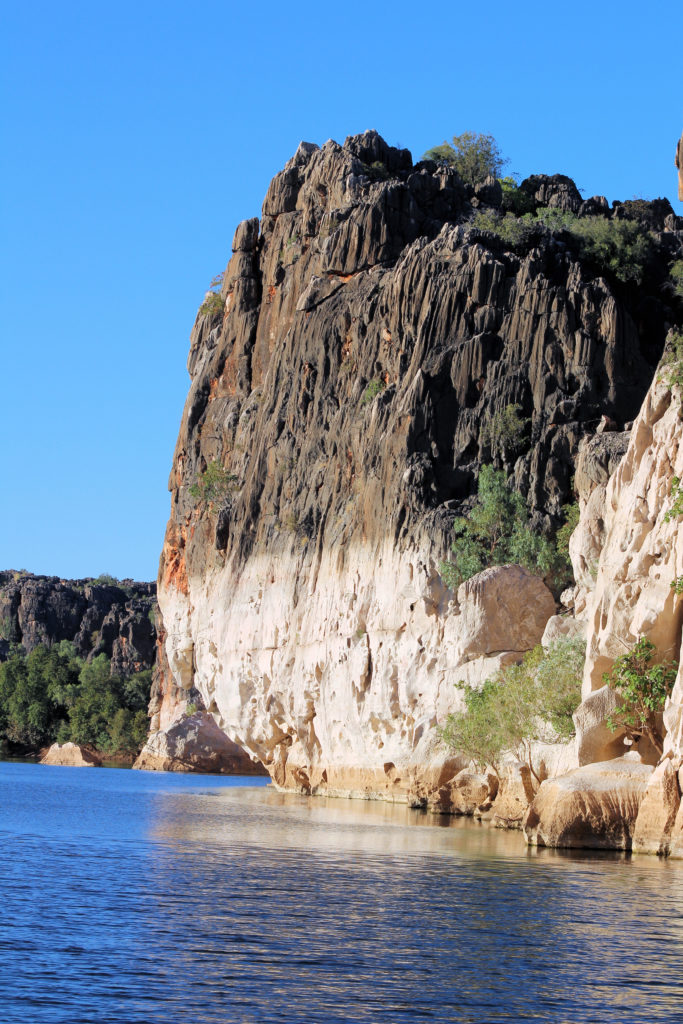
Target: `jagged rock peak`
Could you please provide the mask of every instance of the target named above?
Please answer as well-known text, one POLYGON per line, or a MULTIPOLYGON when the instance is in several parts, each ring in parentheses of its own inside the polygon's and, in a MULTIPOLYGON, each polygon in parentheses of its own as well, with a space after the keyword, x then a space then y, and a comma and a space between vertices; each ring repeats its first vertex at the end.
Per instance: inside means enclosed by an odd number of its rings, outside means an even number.
MULTIPOLYGON (((153 728, 167 729, 194 691, 224 733, 264 761, 280 784, 349 792, 407 793, 428 763, 436 780, 446 768, 433 727, 453 705, 453 673, 475 680, 524 648, 515 615, 505 638, 472 651, 468 632, 476 592, 450 593, 439 573, 455 517, 470 507, 481 465, 493 462, 526 497, 539 527, 555 521, 570 496, 578 444, 605 422, 621 434, 637 414, 676 310, 663 286, 671 254, 683 246, 677 219, 657 236, 657 257, 640 286, 628 286, 583 257, 569 235, 537 226, 518 243, 484 228, 474 213, 500 206, 502 191, 493 179, 477 189, 464 185, 454 170, 391 148, 373 131, 337 143, 303 144, 268 188, 261 220, 244 221, 237 229, 218 301, 202 307, 193 328, 188 366, 192 378, 171 473, 172 511, 160 564, 163 657, 153 701, 153 728), (523 436, 511 446, 495 436, 494 423, 513 404, 525 421, 523 436), (209 467, 222 490, 203 501, 197 488, 209 467)), ((569 178, 537 175, 523 183, 532 208, 545 203, 584 217, 589 210, 615 215, 599 198, 583 203, 569 178)), ((519 606, 520 581, 510 587, 519 606)), ((497 573, 486 586, 503 587, 497 573)), ((544 616, 555 610, 549 593, 544 616)))

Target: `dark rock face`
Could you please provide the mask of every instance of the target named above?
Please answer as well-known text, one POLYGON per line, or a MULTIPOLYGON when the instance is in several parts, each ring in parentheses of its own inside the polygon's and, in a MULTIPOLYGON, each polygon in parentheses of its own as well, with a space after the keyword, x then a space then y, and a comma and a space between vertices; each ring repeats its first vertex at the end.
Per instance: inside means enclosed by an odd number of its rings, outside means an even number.
POLYGON ((72 581, 20 572, 0 571, 0 622, 3 638, 0 644, 0 661, 7 657, 10 643, 21 644, 27 654, 40 644, 51 646, 63 640, 73 641, 77 655, 87 659, 104 652, 112 661, 112 673, 128 676, 153 666, 155 659, 156 630, 153 621, 157 585, 126 580, 115 586, 90 579, 72 581))
MULTIPOLYGON (((555 521, 568 498, 577 444, 606 414, 619 430, 636 415, 663 345, 666 326, 677 318, 661 285, 666 264, 652 270, 643 287, 626 286, 584 265, 563 238, 542 230, 520 251, 467 223, 475 206, 500 204, 499 188, 466 188, 453 170, 427 161, 413 166, 407 151, 391 149, 374 131, 320 148, 305 143, 268 188, 261 219, 239 225, 223 285, 224 315, 199 315, 192 336, 188 366, 192 379, 170 481, 174 505, 159 577, 181 586, 184 573, 201 574, 206 562, 232 553, 242 562, 256 545, 272 543, 284 526, 318 543, 388 532, 399 540, 421 523, 448 525, 475 492, 479 466, 491 460, 506 470, 541 522, 555 521), (240 482, 229 511, 195 524, 195 505, 188 488, 213 459, 229 469, 240 482), (481 424, 515 402, 529 421, 527 443, 505 461, 482 442, 481 424)), ((536 175, 521 184, 534 203, 576 212, 612 214, 600 197, 583 203, 574 183, 563 175, 536 175)), ((682 251, 683 224, 664 200, 630 212, 656 228, 667 214, 666 252, 682 251)))
MULTIPOLYGON (((680 301, 666 287, 669 263, 683 251, 683 222, 664 201, 611 208, 601 196, 583 201, 573 182, 562 175, 537 175, 520 184, 520 211, 549 206, 571 215, 634 219, 652 235, 653 250, 639 286, 625 284, 583 257, 575 233, 534 225, 514 242, 480 226, 493 221, 473 215, 506 209, 511 195, 491 180, 469 189, 453 170, 390 148, 375 132, 322 146, 303 144, 268 189, 261 216, 238 226, 222 286, 223 310, 200 311, 192 333, 188 365, 191 381, 170 478, 172 509, 158 576, 165 648, 151 703, 153 730, 171 727, 195 687, 220 729, 264 760, 277 784, 337 792, 383 793, 426 765, 434 726, 445 710, 422 686, 428 677, 441 695, 451 684, 440 658, 447 629, 456 653, 456 616, 438 568, 452 538, 452 521, 471 507, 481 466, 493 462, 525 497, 538 527, 556 526, 569 499, 579 443, 599 429, 621 435, 640 408, 670 325, 681 321, 680 301), (191 488, 214 463, 230 476, 230 491, 214 503, 198 501, 191 488), (511 446, 490 435, 513 403, 527 423, 524 441, 511 446)), ((618 442, 595 456, 595 472, 618 456, 618 442)))

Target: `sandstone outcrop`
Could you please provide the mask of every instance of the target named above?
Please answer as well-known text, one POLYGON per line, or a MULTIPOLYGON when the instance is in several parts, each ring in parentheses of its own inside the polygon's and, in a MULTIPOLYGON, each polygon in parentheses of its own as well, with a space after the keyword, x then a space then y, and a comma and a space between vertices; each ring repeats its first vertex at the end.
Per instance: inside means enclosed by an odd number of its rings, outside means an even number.
POLYGON ((133 767, 137 769, 160 771, 186 771, 219 774, 262 775, 267 774, 261 764, 250 759, 243 749, 233 742, 219 729, 211 715, 204 711, 198 711, 180 719, 168 728, 151 734, 133 767))
MULTIPOLYGON (((538 527, 556 522, 567 499, 578 445, 606 416, 621 430, 638 411, 663 344, 669 314, 664 264, 654 263, 644 288, 627 288, 581 259, 570 237, 539 228, 517 247, 469 222, 474 210, 501 204, 500 188, 468 189, 451 169, 418 162, 370 132, 321 147, 304 144, 269 187, 261 217, 238 226, 219 301, 203 306, 192 333, 188 367, 192 378, 171 472, 172 511, 160 564, 159 593, 167 667, 160 671, 153 704, 160 728, 194 687, 223 732, 266 765, 277 785, 309 791, 407 799, 409 794, 443 787, 463 765, 448 764, 433 727, 459 704, 453 682, 479 680, 539 641, 554 604, 539 582, 521 576, 512 587, 509 567, 450 592, 438 573, 455 517, 470 509, 480 464, 494 461, 525 496, 538 527), (515 402, 530 421, 526 443, 516 453, 494 451, 482 437, 482 423, 515 402), (224 470, 227 488, 218 501, 201 503, 191 489, 214 463, 224 470)), ((616 217, 603 201, 583 203, 569 178, 537 176, 521 184, 533 204, 616 217)), ((645 205, 664 252, 680 250, 682 226, 665 203, 645 205)))
MULTIPOLYGON (((616 658, 632 647, 641 634, 655 643, 659 659, 680 661, 683 602, 671 586, 683 572, 683 544, 680 517, 668 515, 672 502, 672 483, 675 476, 683 476, 683 426, 680 396, 657 374, 631 432, 628 447, 606 485, 602 505, 599 553, 594 589, 586 599, 588 639, 583 689, 584 702, 575 716, 580 764, 613 758, 624 735, 608 731, 604 718, 614 710, 616 698, 604 685, 603 674, 609 671, 616 658)), ((683 687, 680 666, 676 685, 665 714, 666 748, 673 756, 683 754, 683 687)), ((638 752, 652 764, 657 763, 659 752, 642 740, 638 752)), ((580 527, 570 543, 570 552, 585 542, 588 530, 580 527)))
POLYGON ((478 812, 486 812, 490 807, 499 789, 499 781, 496 775, 491 771, 484 773, 474 771, 469 768, 464 768, 458 772, 447 782, 430 795, 427 805, 432 812, 437 813, 471 816, 478 812))
POLYGON ((633 838, 633 851, 639 853, 669 854, 671 850, 673 832, 681 802, 681 797, 678 776, 671 759, 667 758, 656 767, 651 776, 636 820, 633 838))
POLYGON ((156 596, 156 584, 131 581, 104 582, 97 579, 67 580, 12 570, 0 572, 0 623, 2 627, 0 642, 0 660, 6 660, 11 643, 20 644, 28 655, 39 643, 50 647, 65 639, 74 643, 75 653, 86 660, 103 653, 110 657, 112 673, 129 676, 139 671, 152 668, 154 663, 156 635, 153 618, 156 596))
POLYGON ((549 847, 630 850, 637 819, 653 768, 640 762, 637 755, 631 754, 617 759, 584 766, 562 776, 543 782, 526 813, 523 822, 524 834, 528 845, 549 847))
POLYGON ((40 764, 60 766, 91 767, 101 766, 102 762, 98 755, 87 748, 71 742, 61 744, 56 743, 51 746, 41 760, 40 764))

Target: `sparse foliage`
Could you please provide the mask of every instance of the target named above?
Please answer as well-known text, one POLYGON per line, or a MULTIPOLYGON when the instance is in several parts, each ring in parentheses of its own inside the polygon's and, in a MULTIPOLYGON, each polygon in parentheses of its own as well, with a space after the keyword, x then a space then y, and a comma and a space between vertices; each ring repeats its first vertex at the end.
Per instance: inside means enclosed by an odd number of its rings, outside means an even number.
POLYGON ((490 448, 492 455, 499 455, 505 463, 518 453, 523 446, 528 425, 530 420, 521 416, 522 408, 519 404, 515 403, 507 406, 486 419, 481 431, 481 442, 490 448))
POLYGON ((229 503, 230 495, 237 487, 237 477, 224 468, 217 460, 212 460, 198 478, 195 483, 190 486, 189 491, 192 497, 196 499, 206 508, 217 513, 229 503))
POLYGON ((534 211, 536 204, 532 195, 520 188, 515 180, 512 176, 507 176, 500 179, 500 183, 502 190, 502 207, 503 211, 512 213, 518 217, 534 211))
POLYGON ((575 734, 572 714, 580 701, 582 671, 585 655, 585 642, 576 638, 553 643, 546 651, 539 645, 525 655, 520 664, 503 667, 479 688, 462 683, 456 684, 463 691, 465 710, 449 715, 439 734, 449 748, 468 757, 481 769, 490 766, 498 773, 503 754, 511 753, 528 764, 533 774, 539 777, 533 761, 531 743, 536 740, 567 740, 575 734))
POLYGON ((670 270, 670 274, 673 284, 674 293, 683 299, 683 259, 679 259, 672 264, 670 270))
POLYGON ((361 405, 366 405, 371 403, 386 387, 386 383, 382 378, 378 377, 369 382, 361 398, 361 405))
POLYGON ((683 397, 683 332, 678 330, 672 330, 669 336, 661 365, 661 379, 671 388, 676 387, 680 389, 683 397))
POLYGON ((629 652, 616 659, 610 673, 603 673, 603 681, 617 691, 622 702, 615 712, 606 720, 611 731, 624 730, 629 738, 636 739, 645 734, 661 755, 663 748, 663 739, 657 717, 663 710, 667 697, 671 695, 677 672, 676 663, 672 661, 652 664, 656 651, 655 645, 645 637, 640 637, 629 652))
POLYGON ((503 168, 509 161, 503 158, 495 139, 490 135, 466 131, 459 135, 454 135, 451 143, 445 141, 442 145, 434 147, 424 154, 424 159, 430 159, 453 167, 464 182, 473 185, 483 182, 488 176, 500 177, 503 168))
POLYGON ((573 503, 564 506, 562 510, 565 518, 565 522, 558 530, 556 536, 556 542, 558 553, 569 562, 569 541, 572 534, 578 525, 580 517, 580 511, 578 503, 573 503))
POLYGON ((664 521, 668 523, 674 519, 683 516, 683 485, 678 477, 674 476, 671 483, 670 495, 672 502, 670 507, 664 515, 664 521))
POLYGON ((211 280, 209 292, 199 310, 200 315, 207 316, 212 320, 223 314, 225 307, 225 302, 221 294, 224 277, 224 273, 222 272, 211 280))
POLYGON ((621 281, 641 283, 647 266, 654 252, 654 242, 651 234, 639 221, 611 219, 602 216, 579 216, 569 211, 543 207, 533 213, 517 216, 510 211, 503 216, 494 211, 485 210, 477 211, 470 223, 476 230, 493 232, 511 248, 530 244, 535 232, 544 229, 553 233, 566 232, 573 237, 575 245, 582 257, 596 264, 601 270, 612 274, 621 281))

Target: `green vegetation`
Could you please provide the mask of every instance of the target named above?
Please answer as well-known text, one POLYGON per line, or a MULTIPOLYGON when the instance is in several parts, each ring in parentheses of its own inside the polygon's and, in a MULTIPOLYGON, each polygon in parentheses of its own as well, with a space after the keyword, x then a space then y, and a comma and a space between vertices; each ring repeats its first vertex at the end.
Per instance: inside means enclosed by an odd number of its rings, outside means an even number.
POLYGON ((494 211, 488 210, 481 210, 476 212, 471 222, 472 227, 479 231, 493 233, 512 249, 527 245, 533 233, 535 225, 524 217, 519 218, 509 212, 503 216, 494 211))
POLYGON ((512 176, 507 176, 500 179, 500 183, 502 190, 502 207, 503 211, 512 213, 518 217, 528 213, 533 213, 536 207, 536 203, 532 195, 520 188, 515 180, 512 176))
POLYGON ((120 581, 112 575, 107 573, 102 573, 92 581, 94 585, 120 586, 120 581))
POLYGON ((555 538, 558 554, 562 557, 569 563, 569 541, 572 534, 578 525, 580 516, 580 511, 578 503, 574 503, 563 506, 563 510, 565 522, 558 530, 555 538))
POLYGON ((585 643, 577 638, 555 642, 545 651, 540 645, 526 654, 520 664, 503 667, 479 688, 462 683, 456 684, 464 693, 465 710, 449 715, 439 734, 449 748, 470 758, 480 770, 490 765, 498 774, 503 754, 510 753, 527 763, 532 773, 539 778, 532 759, 531 744, 534 740, 566 740, 575 735, 572 714, 580 701, 581 678, 585 656, 585 643))
POLYGON ((677 672, 677 665, 674 661, 651 664, 656 653, 655 645, 645 637, 640 637, 630 651, 616 660, 610 672, 603 674, 603 681, 616 690, 623 702, 607 720, 608 727, 613 731, 624 730, 629 738, 636 739, 645 734, 661 755, 663 751, 663 738, 659 727, 658 716, 663 710, 667 697, 671 695, 677 672))
POLYGON ((381 161, 375 161, 371 164, 363 164, 363 170, 366 176, 373 182, 388 180, 392 176, 385 164, 381 161))
POLYGON ((522 407, 516 404, 509 404, 502 410, 495 413, 486 419, 481 431, 480 438, 484 445, 489 447, 493 456, 499 455, 504 463, 518 454, 524 443, 527 426, 531 420, 521 417, 522 407))
POLYGON ((386 383, 383 379, 378 377, 369 382, 361 398, 361 405, 366 405, 371 403, 386 387, 386 383))
POLYGON ((484 181, 488 176, 499 177, 508 160, 503 158, 495 139, 490 135, 468 132, 453 136, 452 143, 446 141, 441 145, 432 148, 425 153, 423 159, 432 160, 453 167, 464 182, 473 186, 484 181))
POLYGON ((553 208, 539 208, 535 214, 527 213, 520 217, 509 211, 503 217, 498 212, 486 210, 477 212, 471 222, 475 229, 494 233, 511 248, 528 245, 534 233, 544 230, 554 233, 569 233, 581 257, 594 263, 603 271, 610 273, 623 282, 641 283, 647 266, 655 251, 654 241, 649 231, 637 221, 610 219, 603 216, 591 216, 579 217, 573 213, 553 208))
POLYGON ((664 521, 668 523, 674 519, 683 516, 683 486, 680 479, 675 475, 672 479, 670 494, 672 501, 671 506, 664 515, 664 521))
POLYGON ((237 477, 228 471, 217 461, 212 460, 197 480, 189 489, 191 496, 198 500, 204 507, 214 512, 218 512, 228 504, 230 495, 237 487, 237 477))
POLYGON ((683 576, 679 576, 674 579, 670 585, 676 595, 679 596, 683 595, 683 576))
POLYGON ((683 332, 679 330, 672 330, 667 341, 667 346, 661 364, 661 378, 669 388, 678 387, 681 391, 681 397, 683 401, 683 332))
POLYGON ((0 666, 0 738, 19 748, 34 749, 57 741, 90 744, 107 754, 137 753, 146 739, 148 729, 147 708, 151 683, 151 672, 146 670, 128 678, 111 675, 109 658, 102 653, 88 663, 76 656, 71 643, 65 641, 50 649, 40 645, 27 656, 16 652, 0 666))
POLYGON ((212 320, 223 314, 225 307, 225 301, 221 295, 221 291, 224 277, 224 273, 220 273, 213 278, 210 284, 210 294, 207 295, 199 310, 200 315, 207 316, 212 320))
POLYGON ((683 259, 675 261, 670 267, 670 274, 673 284, 673 288, 676 295, 683 299, 683 259))
POLYGON ((505 474, 489 466, 483 466, 479 474, 477 502, 469 515, 457 520, 454 525, 455 538, 452 545, 452 559, 441 563, 441 574, 447 586, 453 588, 489 566, 511 563, 521 565, 539 576, 551 578, 559 584, 567 572, 566 560, 559 556, 554 542, 531 530, 527 508, 522 496, 508 487, 505 474))

